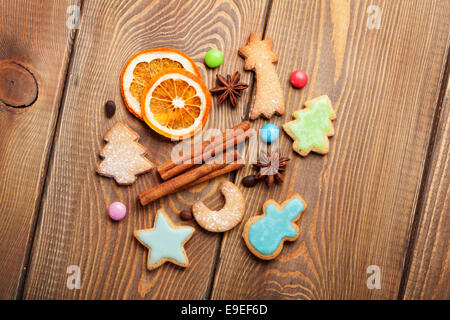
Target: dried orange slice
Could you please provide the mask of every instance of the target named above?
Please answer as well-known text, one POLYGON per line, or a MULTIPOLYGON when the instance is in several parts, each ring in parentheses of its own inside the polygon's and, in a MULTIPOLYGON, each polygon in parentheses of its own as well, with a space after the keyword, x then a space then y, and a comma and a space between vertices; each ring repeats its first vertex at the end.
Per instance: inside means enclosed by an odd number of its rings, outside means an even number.
POLYGON ((121 77, 121 91, 126 107, 138 118, 142 119, 140 103, 142 94, 152 78, 160 72, 170 68, 182 68, 200 77, 200 74, 196 65, 188 56, 181 52, 174 49, 164 48, 156 48, 139 52, 129 59, 122 72, 121 77))
POLYGON ((205 123, 209 114, 211 103, 211 96, 206 86, 200 78, 189 72, 183 69, 167 69, 153 78, 142 95, 141 104, 141 113, 146 123, 154 130, 162 135, 175 140, 180 140, 194 135, 205 123))

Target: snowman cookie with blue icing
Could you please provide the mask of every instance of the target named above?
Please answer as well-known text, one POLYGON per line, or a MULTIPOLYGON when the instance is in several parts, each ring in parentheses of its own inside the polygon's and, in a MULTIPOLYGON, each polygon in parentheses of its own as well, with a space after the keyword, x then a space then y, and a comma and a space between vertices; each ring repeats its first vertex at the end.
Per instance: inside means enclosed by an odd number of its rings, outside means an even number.
POLYGON ((294 241, 298 239, 299 235, 299 228, 296 222, 300 217, 302 213, 306 210, 306 203, 297 193, 280 205, 273 200, 268 200, 263 207, 263 214, 250 218, 247 222, 244 228, 243 237, 247 246, 252 253, 259 258, 265 260, 271 260, 277 257, 280 253, 283 247, 284 241, 294 241))

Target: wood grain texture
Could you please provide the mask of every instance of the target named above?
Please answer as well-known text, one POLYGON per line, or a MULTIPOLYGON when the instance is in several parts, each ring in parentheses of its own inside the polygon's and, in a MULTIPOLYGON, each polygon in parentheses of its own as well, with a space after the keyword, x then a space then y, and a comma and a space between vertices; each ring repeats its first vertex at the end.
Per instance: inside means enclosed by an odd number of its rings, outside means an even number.
POLYGON ((0 101, 6 106, 16 108, 24 108, 30 106, 36 101, 38 93, 38 85, 36 79, 32 73, 19 63, 8 60, 3 60, 0 64, 0 101))
MULTIPOLYGON (((103 146, 102 136, 118 119, 123 121, 141 135, 140 143, 148 148, 150 160, 157 165, 169 159, 173 143, 158 136, 128 112, 123 104, 119 88, 119 75, 128 58, 140 50, 158 47, 170 47, 183 51, 195 60, 208 87, 214 87, 216 71, 225 74, 242 69, 243 62, 237 55, 237 50, 251 31, 262 33, 268 1, 104 1, 85 1, 81 26, 75 47, 72 68, 68 83, 65 102, 44 200, 41 220, 34 244, 31 264, 23 297, 32 299, 53 298, 82 299, 132 298, 163 299, 203 299, 208 297, 221 235, 204 232, 194 222, 186 223, 177 218, 177 213, 200 198, 211 208, 218 208, 224 203, 217 188, 226 176, 157 201, 145 207, 140 206, 136 195, 159 182, 156 173, 140 176, 135 184, 129 187, 118 187, 112 180, 95 175, 99 149, 103 146), (133 230, 152 227, 156 210, 161 207, 178 223, 195 226, 196 230, 186 247, 191 265, 187 270, 171 265, 165 265, 151 272, 146 270, 147 250, 133 238, 133 230), (206 69, 203 63, 204 54, 213 47, 224 51, 225 64, 216 70, 206 69), (118 224, 108 220, 106 209, 112 201, 121 201, 128 207, 129 215, 118 224), (67 277, 66 270, 69 265, 78 265, 81 269, 81 290, 69 290, 66 286, 67 277), (117 103, 117 111, 113 119, 108 120, 104 115, 104 103, 111 99, 117 103)), ((207 127, 223 130, 239 123, 250 94, 245 91, 239 108, 232 110, 228 104, 217 106, 215 98, 207 127)), ((251 74, 245 74, 242 81, 250 82, 251 74)))
POLYGON ((2 219, 0 226, 0 299, 11 299, 17 296, 26 264, 30 241, 34 228, 41 197, 41 193, 60 104, 72 41, 72 31, 66 27, 67 14, 65 9, 78 1, 56 1, 34 2, 18 0, 16 1, 0 1, 0 165, 0 215, 2 219))
POLYGON ((417 236, 412 256, 412 260, 404 297, 406 299, 450 299, 450 174, 450 84, 446 91, 446 95, 442 105, 441 120, 438 127, 429 177, 425 193, 424 207, 421 213, 417 236))
MULTIPOLYGON (((285 89, 287 116, 270 119, 279 126, 290 120, 293 111, 299 109, 305 101, 323 94, 328 94, 337 112, 334 137, 330 139, 330 153, 325 156, 312 154, 303 159, 292 152, 292 140, 282 133, 280 144, 281 154, 291 158, 284 185, 268 189, 263 183, 252 189, 244 189, 247 205, 246 219, 260 213, 263 204, 268 198, 283 202, 291 194, 298 193, 306 200, 308 207, 300 221, 300 238, 294 243, 285 245, 281 255, 274 261, 266 262, 259 260, 250 254, 242 239, 243 224, 224 235, 212 293, 212 299, 269 299, 392 299, 397 297, 428 144, 431 125, 439 93, 442 69, 445 63, 446 47, 450 18, 449 1, 349 1, 350 18, 347 31, 335 31, 337 19, 330 16, 343 8, 330 9, 330 1, 281 1, 274 1, 268 22, 266 37, 274 38, 274 50, 280 57, 277 69, 285 89), (288 85, 289 73, 298 68, 305 70, 311 79, 303 90, 295 90, 288 85), (369 290, 365 284, 369 275, 365 271, 370 264, 381 267, 381 290, 369 290), (367 29, 367 7, 374 4, 380 6, 382 14, 381 29, 367 29), (340 38, 338 42, 332 40, 338 34, 340 38), (338 60, 345 51, 343 62, 338 60), (342 64, 342 70, 334 70, 342 64)), ((255 171, 249 167, 236 175, 238 183, 246 175, 255 171)), ((254 126, 261 127, 266 121, 257 121, 254 126)))

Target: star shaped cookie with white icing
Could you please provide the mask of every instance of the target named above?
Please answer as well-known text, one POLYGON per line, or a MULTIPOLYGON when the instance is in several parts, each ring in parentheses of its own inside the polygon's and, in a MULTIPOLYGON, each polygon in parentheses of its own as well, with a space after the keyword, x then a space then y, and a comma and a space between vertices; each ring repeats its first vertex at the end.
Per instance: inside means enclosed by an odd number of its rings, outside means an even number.
POLYGON ((191 237, 194 231, 194 228, 187 226, 175 226, 170 220, 162 209, 158 210, 153 229, 135 230, 134 235, 140 243, 149 249, 147 264, 148 270, 152 270, 157 268, 166 262, 170 262, 182 267, 187 267, 189 263, 184 247, 184 245, 191 237))

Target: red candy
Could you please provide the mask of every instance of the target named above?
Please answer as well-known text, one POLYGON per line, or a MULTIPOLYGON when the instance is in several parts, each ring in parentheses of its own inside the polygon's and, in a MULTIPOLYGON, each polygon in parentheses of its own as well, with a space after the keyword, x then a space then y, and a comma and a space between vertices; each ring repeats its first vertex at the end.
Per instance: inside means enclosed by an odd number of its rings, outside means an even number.
POLYGON ((305 86, 307 84, 308 78, 306 73, 302 70, 296 70, 292 72, 290 76, 290 82, 293 86, 297 88, 301 88, 305 86))

